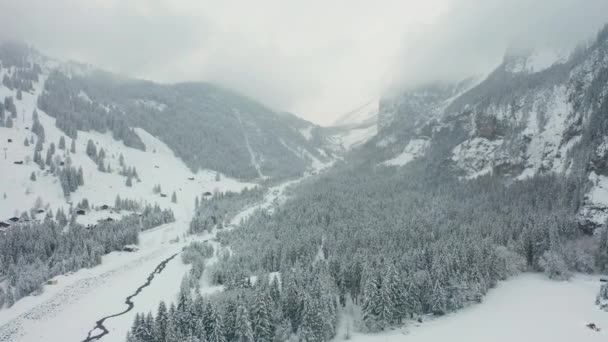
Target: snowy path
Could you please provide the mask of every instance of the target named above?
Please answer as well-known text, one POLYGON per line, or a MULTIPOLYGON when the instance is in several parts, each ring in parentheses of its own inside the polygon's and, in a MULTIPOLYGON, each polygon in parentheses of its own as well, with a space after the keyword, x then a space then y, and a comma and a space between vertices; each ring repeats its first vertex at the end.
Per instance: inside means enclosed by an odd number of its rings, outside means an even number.
MULTIPOLYGON (((608 341, 608 313, 601 310, 594 304, 599 285, 599 277, 579 275, 567 282, 551 281, 538 274, 525 274, 501 283, 496 288, 490 291, 482 304, 475 305, 455 313, 419 324, 410 322, 403 328, 377 334, 354 334, 349 341, 356 342, 439 342, 443 341, 496 342, 531 341, 539 342, 608 341), (592 322, 602 329, 599 333, 584 326, 592 322)), ((334 341, 344 341, 345 331, 341 331, 334 341)))

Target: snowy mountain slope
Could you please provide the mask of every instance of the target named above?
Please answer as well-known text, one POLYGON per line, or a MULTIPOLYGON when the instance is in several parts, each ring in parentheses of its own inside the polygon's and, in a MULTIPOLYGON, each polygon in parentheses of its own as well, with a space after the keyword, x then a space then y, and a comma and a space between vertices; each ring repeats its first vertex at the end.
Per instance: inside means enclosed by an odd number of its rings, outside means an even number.
POLYGON ((433 84, 408 90, 398 96, 381 99, 378 117, 378 134, 360 148, 356 158, 379 165, 402 166, 422 156, 433 161, 438 169, 468 179, 491 174, 511 179, 523 179, 538 174, 563 174, 575 178, 584 190, 580 200, 583 204, 579 216, 581 227, 590 231, 602 224, 608 216, 608 197, 604 189, 608 188, 605 178, 608 174, 605 160, 607 135, 604 113, 608 105, 608 75, 608 29, 604 29, 593 44, 584 49, 580 49, 567 58, 560 54, 533 52, 518 55, 506 54, 503 63, 484 79, 472 79, 456 84, 433 84))
POLYGON ((216 172, 208 170, 194 173, 163 143, 142 129, 136 129, 137 134, 146 146, 146 151, 127 147, 121 142, 117 141, 108 133, 104 134, 96 132, 80 132, 75 140, 75 153, 69 152, 70 147, 69 138, 55 126, 55 119, 36 107, 36 97, 41 91, 44 81, 43 76, 31 94, 23 92, 23 100, 17 100, 14 92, 4 86, 0 86, 0 97, 13 96, 19 114, 12 128, 0 127, 2 138, 0 147, 7 155, 0 160, 3 177, 2 177, 0 214, 3 220, 7 219, 33 207, 38 197, 53 210, 60 208, 69 209, 69 202, 75 204, 86 198, 95 206, 109 205, 113 206, 116 196, 143 202, 157 203, 164 207, 170 207, 175 210, 177 215, 184 216, 193 204, 193 198, 207 191, 240 189, 242 183, 223 176, 221 183, 215 181, 216 172), (46 155, 51 142, 58 146, 61 137, 66 137, 66 150, 57 149, 57 153, 64 162, 69 157, 73 166, 83 168, 84 184, 72 193, 69 200, 65 199, 58 177, 51 174, 48 169, 42 170, 32 160, 35 145, 24 146, 24 141, 36 135, 31 132, 33 110, 38 112, 40 122, 44 128, 46 142, 42 154, 46 155), (87 143, 91 139, 99 149, 103 148, 106 155, 105 164, 113 168, 113 172, 100 172, 97 165, 86 153, 87 143), (126 177, 119 174, 119 159, 122 154, 126 165, 136 167, 140 181, 134 181, 131 187, 126 186, 126 177), (153 194, 152 188, 159 183, 167 197, 162 197, 158 194, 153 194), (183 205, 176 205, 170 202, 170 196, 175 191, 179 203, 184 200, 183 205), (36 173, 36 181, 29 180, 32 172, 36 173), (14 164, 15 161, 23 161, 23 165, 14 164))
POLYGON ((69 137, 75 137, 79 131, 111 132, 114 138, 123 142, 126 146, 144 149, 139 138, 132 131, 132 127, 140 127, 167 144, 174 152, 194 172, 205 169, 213 169, 233 177, 252 180, 258 178, 259 174, 250 155, 252 150, 264 175, 273 178, 287 178, 301 175, 312 167, 309 155, 325 162, 332 158, 322 130, 317 126, 288 113, 277 112, 247 97, 209 83, 197 82, 188 82, 176 84, 161 84, 122 77, 90 66, 71 62, 66 63, 53 60, 28 47, 17 44, 0 43, 0 63, 5 60, 3 68, 10 78, 5 86, 18 89, 9 85, 11 81, 25 90, 31 78, 40 76, 46 78, 37 100, 40 108, 57 120, 56 125, 69 137), (295 154, 279 142, 280 138, 295 151, 306 150, 305 154, 295 154))
POLYGON ((90 74, 69 77, 60 72, 52 72, 46 85, 44 95, 39 104, 49 114, 59 120, 58 125, 68 133, 74 129, 85 130, 111 131, 115 137, 130 146, 141 148, 137 139, 130 134, 128 127, 139 126, 166 143, 192 170, 213 169, 241 179, 256 179, 263 175, 274 178, 285 178, 300 175, 309 168, 312 161, 299 155, 295 155, 278 142, 280 138, 296 149, 304 149, 319 160, 327 157, 318 150, 324 150, 322 137, 311 138, 303 135, 300 130, 312 128, 316 126, 284 113, 277 113, 257 102, 225 89, 207 83, 186 83, 167 85, 128 79, 98 71, 90 74), (107 117, 106 123, 98 117, 107 117))
POLYGON ((478 78, 471 78, 457 83, 433 83, 413 88, 392 96, 383 98, 379 102, 377 118, 373 134, 369 134, 367 139, 362 142, 358 159, 371 161, 373 163, 394 166, 402 166, 425 154, 420 152, 425 149, 419 142, 429 140, 433 132, 434 126, 442 116, 445 108, 449 106, 454 99, 479 82, 478 78))
MULTIPOLYGON (((243 126, 233 132, 247 152, 243 162, 250 167, 256 163, 263 176, 281 178, 300 172, 308 177, 331 165, 334 155, 326 149, 324 133, 316 126, 287 113, 274 114, 247 99, 209 85, 177 85, 162 98, 141 96, 126 97, 97 94, 100 88, 72 88, 75 78, 88 78, 97 73, 96 69, 51 61, 29 50, 14 62, 1 61, 0 80, 6 75, 9 80, 0 85, 0 98, 3 102, 0 130, 0 147, 3 154, 0 161, 0 196, 0 222, 35 208, 35 219, 42 219, 46 212, 61 210, 70 213, 85 198, 92 207, 74 218, 83 225, 95 225, 98 220, 117 219, 132 212, 113 208, 116 197, 170 209, 174 212, 176 221, 140 233, 138 252, 114 252, 104 255, 99 266, 55 277, 39 294, 23 297, 10 308, 0 308, 0 341, 82 340, 101 316, 123 311, 125 298, 137 288, 157 265, 183 249, 191 241, 210 241, 215 233, 186 237, 194 211, 195 198, 206 192, 238 191, 260 185, 232 178, 221 172, 222 160, 216 163, 217 169, 198 169, 194 173, 191 165, 174 151, 175 141, 166 142, 141 126, 156 129, 148 120, 179 120, 179 114, 165 99, 176 92, 191 93, 184 101, 201 102, 195 98, 202 93, 222 108, 214 116, 225 110, 245 109, 238 118, 233 114, 223 122, 202 121, 193 125, 207 125, 215 128, 236 123, 243 126), (65 192, 64 169, 80 170, 84 182, 65 192), (279 147, 267 152, 268 136, 276 137, 279 147), (58 80, 50 88, 49 77, 67 82, 55 90, 58 80), (41 95, 47 102, 42 107, 53 111, 53 116, 39 107, 41 95), (111 99, 115 96, 116 102, 100 102, 100 98, 111 99), (287 155, 274 160, 273 153, 282 153, 287 155), (64 103, 48 101, 55 95, 64 103), (35 75, 21 75, 31 70, 35 75)), ((178 260, 167 264, 166 268, 136 300, 137 310, 152 310, 161 299, 170 300, 176 296, 182 276, 191 268, 178 260)), ((270 210, 282 200, 286 188, 292 181, 272 187, 263 202, 246 209, 233 220, 245 218, 255 209, 270 210)), ((130 326, 136 310, 108 323, 112 335, 107 340, 122 340, 130 326)), ((128 85, 123 91, 136 93, 144 88, 128 85)), ((0 287, 6 290, 6 279, 0 279, 0 287)), ((218 287, 207 287, 202 291, 216 291, 218 287)), ((229 136, 217 136, 218 144, 229 136)), ((154 85, 155 92, 165 86, 154 85)))

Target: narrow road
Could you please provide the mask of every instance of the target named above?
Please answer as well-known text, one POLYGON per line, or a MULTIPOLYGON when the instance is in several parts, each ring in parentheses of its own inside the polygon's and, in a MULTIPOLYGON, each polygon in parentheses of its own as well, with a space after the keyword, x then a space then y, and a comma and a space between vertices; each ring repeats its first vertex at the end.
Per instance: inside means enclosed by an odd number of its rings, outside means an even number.
POLYGON ((109 334, 109 330, 104 326, 105 321, 109 319, 123 315, 132 310, 135 306, 132 299, 142 292, 143 289, 151 284, 156 275, 161 273, 164 269, 169 261, 175 258, 179 253, 176 253, 161 262, 147 278, 146 282, 142 286, 138 287, 136 291, 125 299, 125 303, 128 307, 121 312, 111 315, 104 317, 97 321, 95 327, 91 330, 89 332, 86 339, 81 342, 90 342, 97 341, 104 337, 105 335, 109 334), (99 329, 100 332, 94 335, 92 334, 99 329))

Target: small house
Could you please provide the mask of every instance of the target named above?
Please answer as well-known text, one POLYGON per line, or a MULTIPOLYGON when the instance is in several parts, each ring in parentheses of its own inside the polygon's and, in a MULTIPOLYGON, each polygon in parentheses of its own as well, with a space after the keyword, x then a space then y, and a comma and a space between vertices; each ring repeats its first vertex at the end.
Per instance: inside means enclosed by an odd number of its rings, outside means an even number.
POLYGON ((160 196, 163 197, 167 197, 167 194, 161 193, 160 196))
POLYGON ((104 204, 105 205, 103 205, 99 208, 102 210, 108 210, 109 208, 109 206, 104 204))
POLYGON ((109 217, 104 220, 107 222, 112 222, 115 220, 113 218, 109 217))
POLYGON ((49 280, 45 283, 48 285, 56 285, 58 284, 58 280, 54 279, 50 279, 52 280, 49 280))
POLYGON ((65 164, 64 160, 63 162, 62 160, 59 164, 61 165, 59 166, 64 166, 65 164))
POLYGON ((193 177, 189 177, 188 180, 193 181, 196 179, 193 177))
POLYGON ((213 194, 210 192, 206 192, 202 195, 204 195, 204 197, 211 197, 213 194))
POLYGON ((15 161, 14 164, 19 165, 23 165, 23 161, 15 161))
POLYGON ((9 221, 14 222, 19 222, 20 219, 17 217, 13 217, 9 219, 9 221))
POLYGON ((86 211, 82 209, 77 209, 76 212, 77 215, 85 215, 86 213, 86 211))
POLYGON ((6 228, 10 226, 11 225, 5 222, 1 222, 0 220, 0 228, 6 228))
POLYGON ((9 138, 8 141, 8 143, 12 143, 12 139, 9 138))
POLYGON ((128 252, 137 252, 139 250, 138 246, 134 245, 127 245, 123 247, 123 251, 128 252))

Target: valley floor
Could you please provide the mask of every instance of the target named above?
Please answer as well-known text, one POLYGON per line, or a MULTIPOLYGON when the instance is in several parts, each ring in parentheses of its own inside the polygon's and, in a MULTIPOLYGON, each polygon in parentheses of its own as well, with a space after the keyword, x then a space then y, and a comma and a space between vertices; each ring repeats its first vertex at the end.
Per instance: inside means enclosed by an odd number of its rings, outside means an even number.
MULTIPOLYGON (((28 296, 19 301, 10 309, 0 310, 0 342, 69 341, 83 341, 100 318, 122 312, 128 307, 123 301, 143 284, 150 273, 164 260, 177 253, 192 241, 209 241, 218 252, 220 245, 214 241, 215 232, 188 236, 186 232, 192 215, 190 210, 186 210, 187 214, 181 216, 176 222, 167 224, 140 234, 139 251, 133 253, 125 252, 114 252, 104 256, 102 264, 90 269, 83 269, 71 274, 56 277, 57 285, 45 285, 43 293, 37 296, 28 296)), ((166 268, 133 300, 135 305, 134 309, 121 316, 107 320, 104 325, 109 331, 108 335, 103 336, 102 341, 124 341, 136 314, 140 312, 155 311, 160 301, 170 302, 175 299, 179 291, 182 278, 192 266, 183 264, 180 255, 166 264, 166 268)), ((286 188, 311 175, 308 174, 302 178, 286 182, 270 188, 262 201, 255 205, 245 208, 232 219, 230 226, 234 227, 258 209, 270 211, 284 200, 286 188)), ((203 294, 221 290, 220 286, 212 286, 203 273, 201 290, 203 294)), ((218 259, 214 257, 208 261, 208 265, 214 262, 218 259)), ((93 337, 101 332, 97 329, 92 332, 93 337)))
MULTIPOLYGON (((578 275, 568 282, 552 281, 538 274, 525 274, 501 283, 486 296, 482 304, 472 306, 453 314, 421 323, 409 323, 403 328, 377 334, 366 334, 354 333, 349 341, 356 342, 429 342, 452 341, 485 342, 542 341, 560 342, 585 341, 606 341, 608 337, 608 312, 601 311, 595 304, 595 297, 600 286, 599 277, 578 275), (597 332, 585 327, 589 323, 594 323, 602 330, 597 332)), ((335 341, 344 341, 345 332, 343 326, 335 341)))

